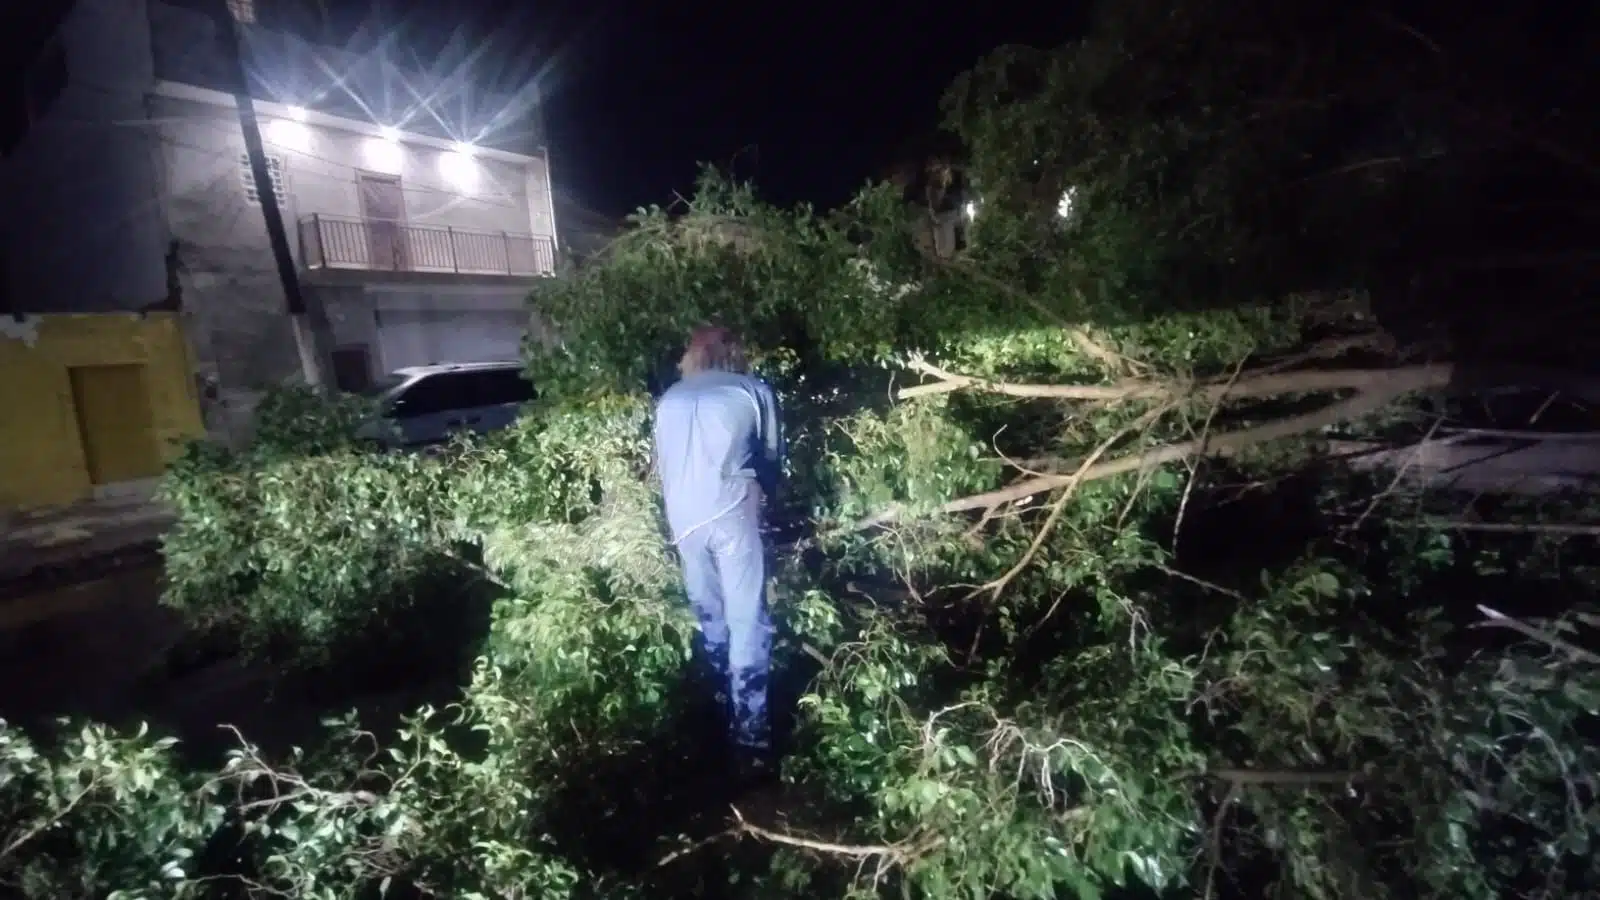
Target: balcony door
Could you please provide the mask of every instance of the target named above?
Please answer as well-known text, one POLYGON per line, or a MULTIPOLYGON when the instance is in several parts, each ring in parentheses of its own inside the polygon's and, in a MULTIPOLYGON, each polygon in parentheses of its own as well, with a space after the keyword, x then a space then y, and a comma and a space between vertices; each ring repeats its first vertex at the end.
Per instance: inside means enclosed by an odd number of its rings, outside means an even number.
POLYGON ((358 171, 358 184, 371 268, 400 271, 408 268, 403 222, 404 216, 404 202, 401 182, 398 177, 358 171))

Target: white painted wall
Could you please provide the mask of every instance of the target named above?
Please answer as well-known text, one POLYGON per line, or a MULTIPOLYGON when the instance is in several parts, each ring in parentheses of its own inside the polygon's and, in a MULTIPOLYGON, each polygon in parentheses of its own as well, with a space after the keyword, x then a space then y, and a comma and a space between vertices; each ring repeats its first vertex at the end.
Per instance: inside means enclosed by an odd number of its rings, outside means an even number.
MULTIPOLYGON (((440 159, 447 151, 400 138, 397 169, 382 165, 366 146, 376 138, 317 123, 297 123, 310 138, 302 149, 275 142, 275 116, 260 117, 267 152, 283 160, 289 199, 284 214, 290 224, 313 214, 355 218, 362 216, 358 171, 400 176, 406 220, 415 225, 451 226, 468 231, 550 235, 554 230, 548 192, 539 188, 530 196, 529 186, 543 187, 543 162, 536 159, 525 165, 490 157, 474 157, 480 182, 469 194, 453 187, 440 172, 440 159)), ((227 181, 239 200, 238 207, 256 209, 245 202, 238 158, 244 149, 235 110, 198 101, 159 97, 154 101, 162 120, 161 132, 168 147, 169 192, 178 204, 227 181)), ((185 209, 185 215, 202 215, 205 210, 185 209)), ((227 232, 228 222, 213 222, 223 228, 227 232)))
POLYGON ((534 227, 525 186, 525 173, 509 162, 479 157, 475 161, 481 174, 477 188, 470 195, 452 187, 440 173, 440 158, 446 151, 401 141, 399 171, 381 171, 366 151, 366 144, 376 139, 319 125, 307 125, 312 144, 304 153, 268 143, 269 152, 283 155, 289 165, 291 190, 299 217, 316 213, 353 217, 363 215, 357 185, 357 170, 400 175, 407 221, 419 225, 435 225, 490 232, 533 233, 534 227))
POLYGON ((166 296, 165 232, 160 219, 159 138, 147 121, 146 90, 152 79, 150 45, 144 0, 79 0, 58 32, 66 54, 67 85, 52 109, 32 126, 23 141, 0 165, 0 245, 14 300, 25 310, 40 312, 127 310, 160 302, 166 296))

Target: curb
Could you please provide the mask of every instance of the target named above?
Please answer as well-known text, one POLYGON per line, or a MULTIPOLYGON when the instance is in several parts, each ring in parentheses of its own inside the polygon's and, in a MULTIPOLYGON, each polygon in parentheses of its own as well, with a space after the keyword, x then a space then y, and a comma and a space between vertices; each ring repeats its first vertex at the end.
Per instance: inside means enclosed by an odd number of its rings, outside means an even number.
POLYGON ((47 562, 24 569, 0 570, 0 603, 10 603, 43 593, 59 590, 98 580, 129 569, 160 565, 162 539, 154 537, 68 559, 47 562))

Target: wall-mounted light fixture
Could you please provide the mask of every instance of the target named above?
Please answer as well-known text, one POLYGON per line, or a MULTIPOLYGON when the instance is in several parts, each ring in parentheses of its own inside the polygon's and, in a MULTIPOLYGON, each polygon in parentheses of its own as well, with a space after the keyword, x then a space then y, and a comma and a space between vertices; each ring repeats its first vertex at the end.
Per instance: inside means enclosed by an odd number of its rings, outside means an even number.
POLYGON ((391 142, 398 142, 399 138, 399 132, 397 128, 393 126, 382 126, 379 130, 379 138, 384 141, 391 142))
POLYGON ((263 135, 268 142, 281 148, 301 153, 309 153, 312 143, 312 133, 308 126, 300 122, 280 119, 270 120, 263 135))
POLYGON ((296 106, 291 106, 288 110, 291 119, 297 122, 305 122, 308 117, 308 112, 304 107, 296 106))
POLYGON ((381 137, 367 137, 363 144, 363 154, 367 163, 374 171, 396 175, 401 174, 404 162, 404 152, 399 142, 381 137))
POLYGON ((465 193, 475 191, 481 174, 477 162, 469 150, 455 149, 442 153, 439 158, 439 170, 446 183, 452 187, 465 193))

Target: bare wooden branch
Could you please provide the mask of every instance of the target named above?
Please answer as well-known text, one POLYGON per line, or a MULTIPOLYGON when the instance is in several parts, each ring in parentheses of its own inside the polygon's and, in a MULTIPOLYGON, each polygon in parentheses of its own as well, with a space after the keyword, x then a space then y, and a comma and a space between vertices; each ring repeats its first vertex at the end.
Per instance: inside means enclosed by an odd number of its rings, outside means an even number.
POLYGON ((768 829, 748 822, 735 808, 734 814, 738 823, 733 832, 745 834, 767 842, 794 847, 828 855, 860 859, 882 857, 900 862, 907 858, 907 847, 900 845, 852 845, 809 838, 768 829))
POLYGON ((1216 876, 1222 865, 1222 828, 1228 814, 1239 794, 1241 783, 1232 780, 1214 815, 1208 842, 1208 862, 1205 886, 1203 896, 1204 900, 1213 900, 1216 876))
POLYGON ((1506 523, 1437 519, 1425 519, 1415 524, 1419 527, 1447 530, 1490 533, 1515 533, 1538 534, 1567 537, 1588 536, 1600 536, 1600 524, 1554 523, 1506 523))
MULTIPOLYGON (((1171 463, 1199 454, 1228 457, 1261 444, 1313 432, 1319 429, 1372 414, 1408 393, 1448 385, 1453 367, 1446 365, 1432 365, 1380 371, 1366 371, 1356 382, 1364 387, 1360 393, 1312 412, 1256 426, 1210 436, 1206 441, 1193 440, 1172 444, 1094 464, 1082 472, 1026 479, 1009 487, 952 500, 935 509, 935 514, 950 514, 984 509, 1062 487, 1070 483, 1084 483, 1136 471, 1143 467, 1171 463)), ((905 514, 901 507, 892 507, 849 526, 851 530, 869 529, 898 519, 905 514)), ((1231 395, 1238 395, 1237 385, 1231 395)))
MULTIPOLYGON (((1207 440, 1214 418, 1222 406, 1226 394, 1239 379, 1247 360, 1241 357, 1223 387, 1223 391, 1210 405, 1201 429, 1195 439, 1199 442, 1199 454, 1204 454, 1207 440)), ((1197 465, 1191 460, 1189 466, 1190 477, 1186 481, 1173 526, 1170 552, 1176 557, 1183 523, 1194 486, 1197 480, 1197 465)), ((1128 508, 1131 508, 1134 497, 1130 495, 1128 508)))
POLYGON ((1391 380, 1396 373, 1413 372, 1445 373, 1442 379, 1427 377, 1430 386, 1449 384, 1450 364, 1435 364, 1395 369, 1352 369, 1276 371, 1271 368, 1244 373, 1231 383, 1225 380, 1194 385, 1149 379, 1131 380, 1112 385, 1025 384, 991 381, 948 371, 922 360, 914 360, 907 364, 911 368, 938 380, 900 389, 896 395, 901 399, 972 389, 1021 398, 1106 402, 1168 398, 1188 394, 1198 401, 1215 402, 1225 396, 1231 399, 1256 399, 1301 393, 1323 393, 1344 390, 1365 390, 1391 380))
POLYGON ((969 597, 986 591, 997 597, 1012 580, 1025 569, 1043 545, 1064 511, 1077 486, 1100 458, 1125 437, 1131 434, 1142 432, 1153 425, 1172 408, 1168 405, 1152 409, 1137 420, 1119 430, 1100 444, 1067 479, 1060 497, 1055 501, 1045 521, 1039 528, 1027 549, 1015 564, 1000 577, 974 590, 969 597))
POLYGON ((1225 587, 1166 565, 1156 565, 1155 568, 1172 577, 1188 582, 1204 589, 1218 593, 1244 602, 1247 598, 1239 591, 1225 587))
POLYGON ((847 844, 806 837, 763 827, 749 822, 737 808, 733 807, 734 824, 728 828, 667 855, 657 862, 658 867, 667 865, 708 845, 727 838, 751 837, 766 842, 805 850, 824 855, 865 861, 875 859, 889 866, 903 865, 936 848, 943 840, 931 835, 892 844, 847 844))
POLYGON ((92 792, 102 786, 104 780, 100 777, 96 777, 89 784, 78 791, 72 796, 54 813, 38 821, 30 828, 15 836, 0 849, 0 860, 4 860, 46 831, 60 823, 92 792))
POLYGON ((1393 494, 1411 468, 1421 456, 1424 449, 1431 440, 1444 420, 1442 416, 1437 418, 1423 438, 1407 455, 1402 465, 1398 467, 1386 488, 1374 496, 1354 523, 1346 527, 1346 531, 1356 531, 1385 499, 1393 494))
POLYGON ((1234 785, 1341 785, 1363 780, 1363 773, 1351 771, 1262 770, 1223 768, 1210 770, 1207 774, 1234 785))
POLYGON ((1544 630, 1480 604, 1476 608, 1486 617, 1486 621, 1479 623, 1480 627, 1506 627, 1534 640, 1567 653, 1577 660, 1593 665, 1600 665, 1600 655, 1574 644, 1544 630))

